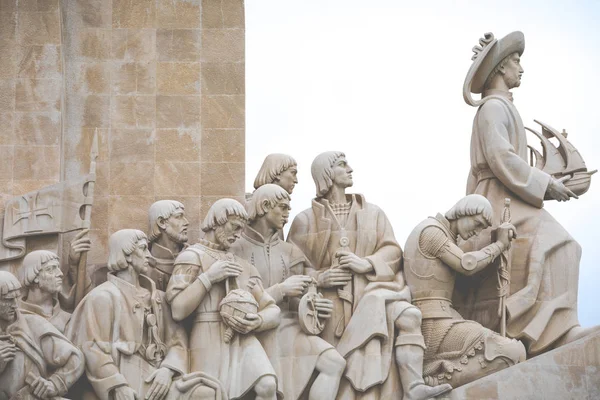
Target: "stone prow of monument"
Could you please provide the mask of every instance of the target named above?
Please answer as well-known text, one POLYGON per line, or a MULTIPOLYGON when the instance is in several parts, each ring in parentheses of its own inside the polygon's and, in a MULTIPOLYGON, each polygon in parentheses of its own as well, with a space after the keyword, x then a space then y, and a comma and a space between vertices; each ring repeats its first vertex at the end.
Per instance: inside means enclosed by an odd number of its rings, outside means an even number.
POLYGON ((527 400, 550 399, 584 399, 591 400, 600 398, 600 332, 598 332, 556 349, 480 379, 455 389, 446 395, 436 398, 440 400, 490 400, 513 399, 527 400))

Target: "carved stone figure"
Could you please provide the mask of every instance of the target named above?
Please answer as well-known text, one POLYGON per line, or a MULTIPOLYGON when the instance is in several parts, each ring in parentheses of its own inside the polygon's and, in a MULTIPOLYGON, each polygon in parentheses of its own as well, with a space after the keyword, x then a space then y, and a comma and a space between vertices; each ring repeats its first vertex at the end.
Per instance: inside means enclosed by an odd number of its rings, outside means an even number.
MULTIPOLYGON (((249 222, 246 226, 241 238, 232 245, 231 252, 253 264, 260 274, 267 291, 277 302, 282 311, 282 320, 278 328, 259 334, 258 338, 265 349, 277 374, 280 388, 285 399, 297 400, 306 391, 310 400, 335 398, 346 363, 333 346, 318 336, 309 336, 301 328, 298 318, 298 301, 313 278, 308 275, 314 272, 303 253, 293 244, 280 240, 279 233, 288 220, 290 208, 290 196, 284 188, 274 184, 265 184, 256 189, 246 207, 249 215, 249 222), (308 385, 315 370, 318 375, 311 386, 308 385)), ((315 318, 329 319, 333 306, 332 300, 315 297, 315 318)))
POLYGON ((16 277, 8 272, 0 271, 0 399, 60 399, 81 375, 84 369, 83 354, 48 321, 35 313, 21 313, 18 307, 21 286, 16 277))
POLYGON ((438 395, 452 389, 448 384, 432 387, 425 385, 422 376, 423 357, 425 346, 421 331, 421 314, 418 308, 410 304, 410 292, 403 279, 400 269, 402 252, 394 236, 392 228, 383 211, 373 204, 367 203, 362 195, 346 193, 346 188, 353 186, 352 170, 342 152, 325 152, 316 157, 311 168, 317 194, 310 209, 304 211, 294 218, 288 239, 302 250, 318 273, 318 282, 325 298, 332 300, 334 304, 332 319, 325 327, 322 337, 335 346, 340 354, 346 358, 347 366, 338 396, 339 399, 365 398, 374 399, 397 398, 403 390, 403 399, 423 399, 438 395))
POLYGON ((275 399, 277 390, 276 374, 265 351, 256 337, 257 333, 276 328, 280 321, 280 310, 271 296, 264 290, 259 272, 251 264, 229 252, 232 244, 240 237, 247 219, 247 213, 242 205, 231 199, 220 199, 211 206, 201 226, 206 235, 200 242, 183 250, 177 258, 167 291, 167 300, 171 305, 173 316, 176 321, 181 321, 191 316, 193 323, 190 336, 190 364, 193 371, 204 371, 217 377, 224 385, 230 399, 237 399, 253 391, 259 400, 275 399), (233 289, 249 291, 258 305, 258 312, 234 317, 232 327, 225 324, 219 312, 220 304, 233 289), (233 336, 228 328, 234 328, 233 336))
POLYGON ((254 188, 257 189, 266 184, 276 184, 282 187, 290 194, 292 194, 294 187, 298 183, 297 176, 297 164, 294 158, 286 154, 275 153, 267 155, 254 181, 254 188))
MULTIPOLYGON (((174 321, 163 292, 156 289, 154 282, 145 275, 151 256, 147 247, 147 237, 139 230, 125 229, 113 233, 109 239, 108 281, 91 291, 76 308, 67 329, 67 335, 84 353, 87 378, 97 398, 104 400, 121 399, 133 400, 138 398, 157 399, 220 399, 222 390, 218 381, 201 372, 188 374, 188 339, 185 330, 174 321)), ((95 398, 91 393, 87 393, 85 398, 95 398)))
POLYGON ((159 290, 165 291, 172 272, 175 259, 183 248, 187 246, 188 237, 187 232, 189 222, 185 216, 183 204, 177 201, 171 200, 161 200, 152 204, 148 213, 149 222, 148 235, 150 252, 154 258, 151 262, 149 270, 147 275, 154 280, 159 290))
POLYGON ((461 200, 444 215, 438 214, 423 221, 409 234, 404 253, 404 274, 412 295, 413 303, 422 311, 423 321, 421 326, 426 346, 423 374, 426 380, 438 383, 446 382, 456 387, 525 360, 525 348, 521 342, 501 336, 473 321, 464 320, 452 305, 452 294, 454 290, 456 275, 472 275, 486 268, 508 248, 516 230, 510 223, 504 223, 497 229, 495 242, 480 250, 464 253, 457 245, 458 236, 465 240, 479 233, 492 224, 492 208, 487 199, 478 195, 469 195, 461 200))
MULTIPOLYGON (((498 41, 490 33, 480 42, 483 47, 475 47, 474 61, 465 80, 463 95, 468 104, 479 107, 474 121, 471 142, 471 168, 467 188, 467 194, 475 193, 485 196, 494 207, 493 226, 471 240, 467 249, 479 249, 492 243, 492 229, 499 225, 504 199, 511 198, 512 221, 520 236, 514 241, 511 260, 512 267, 510 293, 506 301, 507 325, 508 336, 522 340, 531 356, 580 338, 596 327, 584 329, 579 325, 577 313, 578 272, 581 249, 579 245, 551 215, 542 208, 545 196, 563 202, 575 196, 561 181, 529 164, 527 160, 527 145, 524 125, 514 104, 511 89, 520 86, 523 70, 520 61, 525 42, 522 32, 514 32, 498 41), (482 93, 482 99, 474 102, 470 93, 482 93)), ((491 329, 497 329, 498 323, 497 313, 498 301, 494 268, 475 277, 475 282, 460 283, 462 287, 470 288, 471 296, 466 298, 457 296, 456 301, 462 303, 461 313, 467 318, 476 320, 491 329)), ((461 290, 459 294, 466 294, 468 290, 461 290)))
POLYGON ((71 314, 62 309, 58 300, 58 296, 61 291, 63 284, 63 274, 60 268, 59 258, 55 253, 44 250, 37 250, 26 255, 19 271, 20 279, 25 290, 20 301, 20 306, 22 314, 36 314, 48 320, 57 329, 63 334, 66 326, 70 319, 71 314))

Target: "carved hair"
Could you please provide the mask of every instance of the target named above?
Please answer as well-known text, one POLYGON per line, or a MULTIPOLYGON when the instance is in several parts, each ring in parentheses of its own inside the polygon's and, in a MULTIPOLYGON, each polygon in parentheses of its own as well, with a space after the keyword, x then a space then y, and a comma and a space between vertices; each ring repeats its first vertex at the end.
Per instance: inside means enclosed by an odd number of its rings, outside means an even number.
POLYGON ((133 253, 137 245, 140 240, 147 240, 146 236, 142 231, 134 229, 122 229, 112 234, 109 239, 109 252, 108 269, 113 272, 123 270, 129 267, 129 263, 127 257, 133 253))
POLYGON ((4 298, 10 293, 21 289, 21 285, 19 281, 12 273, 5 271, 0 271, 0 298, 4 298))
POLYGON ((207 232, 227 223, 228 217, 232 215, 236 216, 246 221, 248 220, 248 214, 242 205, 234 199, 224 198, 216 201, 210 208, 202 224, 201 229, 205 232, 207 232))
POLYGON ((47 263, 54 260, 59 260, 59 257, 53 252, 45 250, 38 250, 30 253, 25 256, 22 267, 19 270, 19 277, 21 282, 24 287, 28 287, 34 284, 34 282, 43 266, 47 263))
POLYGON ((266 184, 261 186, 253 193, 251 198, 247 204, 246 207, 248 214, 248 220, 253 221, 267 213, 271 209, 277 206, 280 201, 285 199, 290 200, 290 195, 285 189, 275 184, 266 184))
POLYGON ((333 170, 332 168, 336 161, 345 156, 344 152, 334 151, 330 151, 319 154, 314 160, 311 166, 311 173, 316 186, 316 197, 319 198, 324 197, 329 191, 333 185, 333 170))
POLYGON ((254 181, 254 188, 257 189, 266 184, 275 183, 279 175, 286 171, 288 169, 297 165, 296 160, 290 156, 285 154, 275 153, 273 154, 269 154, 265 159, 254 181))
POLYGON ((178 201, 172 200, 161 200, 152 204, 148 212, 149 223, 148 236, 148 240, 151 242, 159 238, 162 233, 161 229, 158 225, 158 219, 161 218, 166 220, 177 211, 184 211, 184 205, 178 201))
POLYGON ((449 220, 456 220, 462 217, 480 215, 480 213, 491 227, 492 224, 492 214, 493 210, 491 205, 487 198, 477 194, 471 194, 458 201, 444 216, 449 220))
POLYGON ((519 54, 518 52, 514 52, 507 56, 498 63, 490 73, 484 84, 484 90, 487 90, 491 84, 495 76, 499 74, 501 70, 506 64, 514 54, 519 54))

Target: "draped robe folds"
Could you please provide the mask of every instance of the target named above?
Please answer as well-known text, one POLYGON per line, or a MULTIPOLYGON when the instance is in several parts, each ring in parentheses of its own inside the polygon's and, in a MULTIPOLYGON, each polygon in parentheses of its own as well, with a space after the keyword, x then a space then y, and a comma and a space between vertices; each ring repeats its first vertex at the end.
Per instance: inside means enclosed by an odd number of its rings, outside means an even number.
POLYGON ((0 374, 0 398, 9 398, 19 392, 26 398, 34 398, 28 388, 28 383, 32 383, 37 377, 42 377, 52 382, 57 389, 59 397, 65 395, 69 387, 74 384, 84 371, 84 365, 83 354, 61 333, 49 322, 41 316, 32 313, 22 314, 17 311, 17 321, 8 327, 6 333, 0 334, 0 336, 11 335, 17 347, 16 356, 0 374))
MULTIPOLYGON (((512 223, 516 227, 518 235, 512 244, 510 293, 506 302, 507 312, 507 335, 524 341, 529 357, 551 348, 552 344, 570 329, 578 324, 577 309, 578 276, 581 247, 543 207, 543 198, 551 178, 548 174, 528 164, 526 135, 522 120, 512 101, 511 94, 507 92, 493 91, 479 109, 474 121, 471 145, 471 171, 467 187, 467 194, 481 194, 489 200, 493 208, 493 226, 470 240, 463 246, 466 251, 482 248, 492 242, 491 231, 500 224, 505 198, 510 198, 512 223)), ((499 321, 497 310, 496 268, 489 268, 472 278, 460 277, 455 290, 454 300, 464 318, 476 320, 486 327, 497 330, 499 321)))
POLYGON ((335 252, 340 248, 339 240, 344 234, 349 240, 349 250, 358 256, 367 259, 373 267, 373 271, 366 274, 353 274, 353 297, 352 316, 340 339, 335 336, 336 322, 343 313, 343 304, 337 293, 337 288, 319 288, 325 297, 334 301, 333 317, 326 325, 322 337, 335 346, 340 354, 346 358, 347 365, 338 394, 338 399, 395 399, 401 397, 402 391, 394 355, 394 339, 395 321, 403 311, 412 306, 409 288, 405 285, 400 271, 402 251, 394 236, 392 227, 382 210, 376 206, 365 201, 363 195, 347 195, 348 200, 353 202, 343 233, 325 199, 313 199, 312 208, 302 212, 295 217, 287 240, 301 248, 317 272, 323 272, 331 267, 335 252))
MULTIPOLYGON (((166 301, 164 292, 156 290, 153 281, 144 275, 140 275, 140 285, 149 292, 140 291, 134 286, 110 273, 106 282, 94 289, 83 299, 74 312, 66 331, 67 335, 83 352, 85 356, 86 375, 97 397, 102 400, 110 400, 112 390, 119 386, 128 385, 137 391, 140 384, 146 392, 151 384, 140 383, 155 369, 168 368, 174 373, 173 382, 166 399, 184 399, 193 390, 177 390, 181 386, 195 386, 186 381, 196 380, 200 384, 200 378, 188 373, 188 341, 186 331, 172 319, 171 312, 166 301), (166 347, 166 354, 160 362, 148 361, 140 350, 144 342, 144 328, 148 328, 144 321, 144 292, 150 295, 151 313, 156 316, 159 338, 166 347), (140 369, 132 368, 135 362, 140 369)), ((137 392, 141 399, 146 394, 137 392)), ((206 378, 214 383, 215 378, 206 378)))
POLYGON ((297 311, 298 303, 297 298, 288 299, 283 296, 279 284, 292 275, 310 275, 311 268, 304 268, 308 261, 299 248, 291 243, 284 242, 280 238, 280 231, 276 232, 271 238, 266 238, 247 225, 240 239, 233 244, 230 251, 238 256, 251 262, 259 272, 268 293, 277 301, 277 305, 282 309, 282 319, 277 329, 270 330, 256 335, 266 351, 277 374, 280 388, 285 399, 295 400, 299 398, 306 389, 314 372, 318 358, 325 351, 334 347, 318 336, 308 335, 300 328, 297 311))
MULTIPOLYGON (((243 335, 235 333, 229 343, 225 343, 223 338, 227 327, 219 315, 219 304, 226 295, 226 285, 223 281, 214 284, 204 296, 190 317, 193 323, 190 335, 190 367, 192 371, 202 371, 214 376, 222 382, 230 399, 241 398, 250 392, 259 379, 265 376, 277 376, 263 348, 253 332, 243 335)), ((264 291, 259 273, 253 266, 231 253, 207 247, 201 244, 195 244, 181 252, 175 262, 174 270, 168 285, 167 294, 167 301, 172 304, 174 299, 193 283, 218 260, 230 260, 242 265, 243 271, 237 279, 238 287, 252 293, 259 304, 259 314, 268 308, 270 312, 274 308, 279 312, 274 300, 264 291)))

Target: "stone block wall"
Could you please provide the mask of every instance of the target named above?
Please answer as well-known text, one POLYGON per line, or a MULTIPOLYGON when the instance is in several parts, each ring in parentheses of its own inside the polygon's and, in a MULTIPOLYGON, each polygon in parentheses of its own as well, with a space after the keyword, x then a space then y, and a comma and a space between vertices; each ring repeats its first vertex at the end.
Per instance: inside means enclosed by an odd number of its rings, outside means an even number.
POLYGON ((58 182, 60 177, 60 163, 62 104, 62 90, 63 80, 60 11, 58 0, 0 0, 0 213, 4 208, 4 202, 13 196, 37 189, 58 182))
POLYGON ((147 229, 147 209, 155 200, 170 198, 184 202, 190 223, 189 234, 192 243, 201 235, 200 224, 210 205, 220 197, 244 198, 245 81, 244 2, 239 0, 0 0, 0 124, 0 192, 5 199, 63 180, 73 179, 89 173, 90 151, 94 133, 100 138, 91 237, 95 245, 88 258, 91 263, 105 262, 108 236, 119 228, 147 229))

